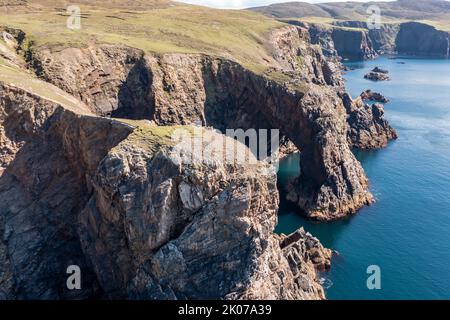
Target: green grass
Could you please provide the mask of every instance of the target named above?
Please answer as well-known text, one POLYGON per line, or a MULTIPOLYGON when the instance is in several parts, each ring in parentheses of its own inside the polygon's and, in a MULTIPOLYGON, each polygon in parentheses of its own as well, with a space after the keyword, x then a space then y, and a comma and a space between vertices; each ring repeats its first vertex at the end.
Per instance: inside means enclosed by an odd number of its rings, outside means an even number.
POLYGON ((144 6, 141 1, 139 6, 125 9, 96 2, 96 7, 81 4, 82 30, 71 30, 66 27, 67 16, 62 2, 31 1, 31 5, 26 8, 10 10, 8 14, 0 13, 0 25, 6 25, 20 29, 26 32, 36 48, 48 46, 56 50, 66 47, 84 47, 90 42, 128 45, 148 52, 160 54, 169 53, 203 53, 228 58, 236 61, 253 71, 260 72, 270 65, 272 58, 267 48, 267 39, 272 30, 283 25, 282 23, 252 12, 232 10, 219 10, 203 7, 172 3, 158 0, 156 4, 144 6), (41 3, 40 7, 34 3, 41 3))
POLYGON ((139 121, 116 119, 118 121, 126 123, 136 127, 132 133, 123 141, 117 146, 111 150, 111 153, 120 153, 128 149, 137 147, 145 151, 150 159, 161 149, 173 147, 178 142, 174 138, 174 133, 178 130, 184 130, 192 135, 195 132, 191 126, 158 126, 145 123, 139 121))
POLYGON ((4 59, 0 57, 0 81, 8 85, 17 87, 28 92, 39 96, 45 99, 59 104, 77 113, 90 114, 89 109, 80 102, 60 89, 46 82, 40 80, 31 74, 10 63, 4 59))
POLYGON ((417 22, 425 23, 423 24, 428 24, 434 27, 438 30, 449 32, 450 32, 450 17, 446 20, 441 21, 425 20, 420 20, 417 22))

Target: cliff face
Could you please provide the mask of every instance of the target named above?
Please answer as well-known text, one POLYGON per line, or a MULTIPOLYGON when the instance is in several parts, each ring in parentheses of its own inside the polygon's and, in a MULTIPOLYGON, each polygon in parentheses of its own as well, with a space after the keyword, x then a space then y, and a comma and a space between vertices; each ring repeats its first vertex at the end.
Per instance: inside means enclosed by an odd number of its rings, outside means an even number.
POLYGON ((2 231, 0 249, 0 270, 1 298, 14 299, 32 299, 73 298, 73 294, 67 290, 65 270, 69 265, 78 264, 85 272, 83 290, 77 293, 77 297, 86 298, 96 295, 96 282, 81 249, 80 243, 76 236, 77 213, 82 207, 89 192, 83 180, 85 175, 95 167, 97 161, 106 154, 106 150, 128 134, 129 129, 118 126, 106 119, 94 119, 89 116, 76 115, 61 108, 56 104, 19 89, 2 84, 0 88, 0 119, 3 130, 0 142, 0 149, 8 151, 1 156, 0 189, 0 230, 2 231))
POLYGON ((301 175, 292 186, 289 196, 312 220, 335 220, 353 213, 373 200, 364 171, 349 149, 354 146, 380 147, 360 138, 362 131, 374 136, 389 126, 381 113, 354 110, 344 88, 338 65, 333 59, 326 59, 318 46, 311 45, 308 30, 289 26, 274 31, 266 45, 276 63, 263 74, 256 74, 232 60, 198 54, 176 54, 154 55, 124 46, 98 45, 54 51, 44 48, 30 53, 28 60, 43 83, 23 70, 17 75, 1 65, 0 116, 0 268, 1 298, 16 299, 124 298, 147 299, 325 299, 318 272, 330 268, 331 252, 303 229, 289 236, 274 235, 279 198, 276 188, 276 173, 250 155, 252 161, 243 164, 223 161, 223 142, 237 154, 250 153, 246 147, 210 129, 180 126, 195 124, 220 129, 280 129, 283 140, 292 142, 301 153, 301 175), (83 290, 74 293, 66 289, 66 267, 77 264, 83 271, 83 290), (173 141, 174 134, 180 128, 194 133, 188 141, 173 141), (206 156, 192 145, 200 145, 200 150, 216 150, 206 156), (118 121, 104 117, 129 118, 118 121), (358 121, 351 120, 356 112, 358 121))
POLYGON ((365 103, 361 96, 353 100, 349 95, 344 95, 344 102, 348 115, 348 137, 350 145, 354 148, 363 149, 376 149, 386 147, 390 141, 398 138, 397 132, 389 125, 388 121, 384 119, 384 106, 380 103, 375 103, 371 105, 365 103))
POLYGON ((343 85, 337 65, 323 57, 319 49, 309 44, 308 32, 303 28, 285 27, 273 33, 269 44, 278 65, 265 76, 257 75, 245 69, 235 62, 201 55, 169 54, 161 56, 144 55, 137 50, 122 47, 104 46, 99 48, 67 49, 57 53, 42 51, 37 54, 41 67, 40 72, 41 76, 86 102, 94 113, 137 119, 147 119, 163 125, 196 123, 215 127, 220 130, 231 129, 280 129, 283 136, 293 142, 302 153, 302 175, 296 187, 297 198, 295 202, 304 210, 307 216, 325 220, 335 219, 354 213, 362 206, 372 201, 363 169, 351 152, 346 142, 346 111, 339 93, 343 85), (64 74, 72 74, 74 78, 66 78, 64 74), (282 78, 276 82, 269 77, 282 78))
POLYGON ((338 53, 342 58, 352 60, 359 60, 374 59, 377 55, 373 47, 369 34, 366 30, 361 30, 343 29, 335 28, 332 33, 332 38, 336 49, 338 53))
POLYGON ((444 58, 449 58, 450 46, 450 37, 449 33, 437 30, 433 27, 420 23, 410 22, 401 24, 396 40, 396 48, 399 54, 409 55, 428 56, 444 58))
POLYGON ((378 54, 393 54, 397 53, 403 55, 436 57, 443 58, 448 58, 450 50, 449 40, 450 36, 448 32, 440 31, 433 27, 422 23, 412 22, 403 23, 381 24, 380 29, 368 29, 366 23, 362 21, 335 21, 332 25, 316 24, 307 24, 293 20, 288 22, 294 25, 300 25, 308 28, 311 37, 312 43, 320 45, 325 54, 329 56, 339 56, 344 59, 353 60, 363 60, 376 58, 378 54))
MULTIPOLYGON (((143 124, 139 127, 89 114, 77 114, 60 105, 18 88, 2 84, 0 102, 2 132, 0 146, 2 150, 0 184, 0 272, 1 299, 143 298, 181 299, 186 298, 323 299, 325 295, 315 272, 329 266, 331 253, 305 232, 294 238, 289 250, 273 232, 277 218, 278 196, 275 173, 255 159, 244 167, 224 162, 219 152, 212 152, 210 157, 201 157, 184 141, 173 141, 170 134, 179 127, 169 128, 143 124), (71 292, 66 289, 66 268, 71 264, 82 267, 83 290, 71 292), (287 259, 294 253, 302 259, 293 262, 287 259)), ((192 140, 218 151, 224 144, 238 153, 248 153, 246 147, 217 133, 200 128, 192 140)))
POLYGON ((374 49, 380 54, 391 54, 396 52, 396 40, 399 30, 400 26, 397 24, 381 24, 380 29, 375 29, 369 30, 369 37, 373 44, 374 49))
MULTIPOLYGON (((137 299, 213 299, 218 297, 232 299, 315 299, 324 297, 323 291, 317 280, 316 268, 310 258, 303 258, 290 267, 278 239, 272 232, 275 226, 278 203, 275 173, 267 171, 263 164, 241 165, 223 163, 220 150, 224 137, 215 133, 200 129, 202 136, 185 137, 175 146, 168 150, 161 149, 152 159, 143 145, 133 142, 146 133, 137 131, 116 148, 103 160, 93 181, 94 192, 86 208, 81 214, 83 246, 94 264, 101 286, 116 297, 128 296, 137 299), (201 150, 213 148, 217 151, 203 158, 193 151, 189 142, 198 143, 201 150), (294 272, 304 264, 310 267, 310 272, 301 274, 294 272), (305 277, 306 282, 298 281, 297 277, 305 277)), ((244 145, 238 145, 229 138, 225 138, 227 146, 236 147, 237 154, 248 152, 244 145)), ((328 262, 330 255, 328 250, 322 249, 328 262)), ((306 236, 295 242, 306 241, 306 236)), ((311 251, 305 247, 304 253, 311 251)))
MULTIPOLYGON (((325 299, 318 272, 329 269, 332 253, 302 229, 289 236, 275 236, 279 197, 276 188, 276 173, 266 164, 255 159, 246 147, 211 129, 280 129, 283 141, 292 142, 301 153, 301 175, 293 185, 289 197, 312 219, 333 220, 345 217, 372 201, 364 171, 350 150, 356 137, 363 131, 372 134, 387 127, 381 113, 358 112, 350 108, 336 59, 325 59, 320 48, 311 44, 308 29, 285 25, 273 31, 267 39, 254 42, 263 47, 261 56, 270 69, 250 71, 233 59, 203 54, 150 54, 134 48, 90 42, 83 47, 56 50, 53 46, 24 47, 24 32, 6 35, 8 42, 1 48, 0 80, 0 299, 74 299, 97 298, 176 299, 325 299), (67 291, 66 268, 77 264, 82 270, 82 291, 67 291), (223 156, 231 153, 250 156, 248 162, 227 162, 223 156), (22 51, 31 70, 25 70, 25 62, 16 53, 22 51), (359 113, 357 125, 351 126, 352 113, 359 113)), ((370 140, 359 139, 361 147, 370 140)))
POLYGON ((353 25, 348 27, 347 24, 336 24, 336 26, 319 24, 307 24, 290 21, 291 24, 298 24, 302 25, 308 29, 310 34, 312 43, 320 45, 323 51, 326 55, 331 57, 335 56, 339 56, 344 59, 349 60, 361 60, 374 59, 377 55, 368 30, 354 26, 353 25))
POLYGON ((381 24, 378 29, 368 29, 367 22, 361 21, 336 21, 332 23, 334 25, 347 28, 355 28, 364 30, 368 30, 365 33, 368 39, 368 41, 371 45, 376 53, 382 54, 387 53, 395 53, 395 40, 398 33, 400 27, 399 24, 391 23, 393 24, 381 24))

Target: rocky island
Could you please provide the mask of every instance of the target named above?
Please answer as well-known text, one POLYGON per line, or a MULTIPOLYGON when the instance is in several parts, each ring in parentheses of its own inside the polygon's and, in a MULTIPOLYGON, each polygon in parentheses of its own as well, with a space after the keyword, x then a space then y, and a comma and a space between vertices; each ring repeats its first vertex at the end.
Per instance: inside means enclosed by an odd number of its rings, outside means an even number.
POLYGON ((389 99, 380 93, 376 92, 373 92, 373 91, 369 89, 361 93, 360 97, 365 101, 372 101, 379 102, 384 104, 389 103, 389 99))
POLYGON ((364 75, 364 78, 368 80, 375 81, 389 81, 390 79, 389 75, 389 71, 378 68, 380 67, 376 67, 368 73, 364 75))

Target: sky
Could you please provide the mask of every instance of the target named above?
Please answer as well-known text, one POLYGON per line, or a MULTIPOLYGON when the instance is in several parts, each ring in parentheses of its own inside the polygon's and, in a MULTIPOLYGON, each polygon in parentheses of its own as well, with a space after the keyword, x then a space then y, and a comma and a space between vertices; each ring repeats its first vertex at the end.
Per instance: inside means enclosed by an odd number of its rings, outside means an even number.
MULTIPOLYGON (((238 9, 251 7, 262 6, 275 3, 280 3, 294 1, 296 0, 180 0, 178 1, 192 4, 203 5, 218 8, 231 8, 238 9)), ((299 1, 312 3, 329 2, 342 2, 342 0, 299 0, 299 1)), ((369 2, 366 0, 353 0, 351 1, 365 2, 369 2)), ((379 1, 391 1, 389 0, 376 0, 379 1)))

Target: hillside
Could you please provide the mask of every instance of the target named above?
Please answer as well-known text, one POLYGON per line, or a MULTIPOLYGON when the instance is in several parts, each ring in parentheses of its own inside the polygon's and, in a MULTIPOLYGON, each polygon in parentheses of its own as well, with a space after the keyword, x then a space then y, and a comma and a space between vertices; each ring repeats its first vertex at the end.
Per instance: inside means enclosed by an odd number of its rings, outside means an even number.
POLYGON ((66 27, 68 16, 66 12, 66 1, 41 1, 29 0, 11 4, 3 9, 0 14, 0 24, 23 30, 36 48, 45 46, 60 49, 66 47, 83 47, 89 43, 122 44, 156 54, 171 53, 202 53, 224 57, 237 61, 253 70, 262 71, 274 61, 265 46, 271 31, 281 26, 280 22, 247 11, 217 10, 204 7, 186 5, 165 0, 149 1, 96 1, 94 6, 91 1, 79 1, 81 9, 81 30, 72 30, 66 27))
POLYGON ((368 18, 367 9, 369 5, 377 5, 381 10, 383 22, 401 22, 413 20, 419 22, 426 22, 438 28, 446 31, 450 29, 450 2, 441 0, 399 0, 391 2, 377 2, 375 1, 367 3, 353 2, 344 2, 312 4, 301 2, 288 2, 262 7, 250 8, 249 10, 280 19, 288 19, 303 18, 303 20, 318 22, 328 22, 331 20, 355 20, 364 21, 368 18))

